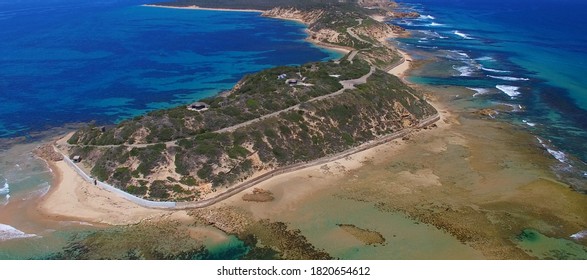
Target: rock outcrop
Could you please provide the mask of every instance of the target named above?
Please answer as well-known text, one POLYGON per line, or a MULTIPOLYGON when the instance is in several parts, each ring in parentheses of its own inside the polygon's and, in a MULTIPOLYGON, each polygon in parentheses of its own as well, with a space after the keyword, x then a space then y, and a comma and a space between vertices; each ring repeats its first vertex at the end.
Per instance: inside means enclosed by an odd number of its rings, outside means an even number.
POLYGON ((324 10, 318 10, 304 11, 294 8, 284 8, 278 7, 262 13, 262 16, 276 18, 300 21, 308 25, 312 25, 314 23, 324 14, 324 10))

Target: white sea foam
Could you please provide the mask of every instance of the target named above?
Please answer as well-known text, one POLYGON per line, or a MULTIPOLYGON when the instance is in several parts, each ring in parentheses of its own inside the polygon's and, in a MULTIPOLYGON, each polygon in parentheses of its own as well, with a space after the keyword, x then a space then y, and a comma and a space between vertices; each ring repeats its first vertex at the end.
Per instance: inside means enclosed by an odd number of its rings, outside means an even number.
POLYGON ((468 40, 472 40, 473 38, 469 36, 470 35, 464 33, 457 30, 453 31, 453 33, 454 34, 464 39, 468 40))
POLYGON ((488 75, 488 77, 489 77, 502 80, 509 81, 527 81, 530 79, 526 78, 511 77, 505 76, 498 76, 488 75))
POLYGON ((484 88, 473 88, 467 87, 467 89, 469 89, 475 92, 474 97, 476 96, 488 94, 490 93, 490 89, 484 88))
POLYGON ((566 163, 567 162, 567 158, 565 153, 564 152, 551 149, 547 148, 547 151, 560 162, 562 163, 566 163))
POLYGON ((0 187, 0 195, 9 195, 10 190, 9 185, 7 181, 5 181, 4 185, 1 189, 0 187))
POLYGON ((472 67, 468 66, 464 66, 456 67, 458 66, 453 66, 453 69, 458 71, 460 73, 459 76, 463 77, 467 77, 471 76, 474 72, 474 70, 472 67))
POLYGON ((426 26, 434 27, 445 26, 447 25, 439 23, 433 22, 429 24, 426 26))
POLYGON ((428 30, 420 30, 422 33, 429 37, 436 38, 445 39, 448 38, 441 35, 437 32, 428 30))
POLYGON ((9 239, 26 238, 35 237, 38 235, 32 234, 27 234, 9 225, 4 224, 0 224, 0 241, 11 240, 9 239))
POLYGON ((544 146, 544 142, 541 138, 537 137, 536 138, 539 142, 540 144, 544 146))
POLYGON ((450 53, 457 54, 461 60, 462 59, 464 58, 468 59, 470 58, 468 54, 462 51, 458 50, 449 50, 450 53))
POLYGON ((522 122, 531 127, 535 127, 536 125, 536 123, 533 123, 526 120, 522 120, 522 122))
POLYGON ((49 191, 51 186, 48 182, 45 182, 38 185, 36 190, 26 194, 23 199, 26 200, 28 200, 45 196, 48 192, 49 191))
MULTIPOLYGON (((481 69, 485 71, 496 73, 509 73, 512 71, 502 70, 495 69, 483 67, 481 69)), ((478 58, 477 60, 479 60, 478 58)))
POLYGON ((475 60, 482 61, 494 61, 495 59, 491 57, 487 56, 483 56, 483 57, 478 58, 475 60))
POLYGON ((502 85, 496 85, 496 88, 503 92, 512 98, 512 99, 517 96, 521 94, 518 90, 519 90, 519 87, 514 86, 502 85))
POLYGON ((435 18, 434 16, 428 15, 422 15, 421 14, 420 19, 427 19, 434 20, 435 18))
POLYGON ((578 240, 583 239, 587 237, 587 230, 583 230, 570 236, 572 238, 576 240, 578 240))

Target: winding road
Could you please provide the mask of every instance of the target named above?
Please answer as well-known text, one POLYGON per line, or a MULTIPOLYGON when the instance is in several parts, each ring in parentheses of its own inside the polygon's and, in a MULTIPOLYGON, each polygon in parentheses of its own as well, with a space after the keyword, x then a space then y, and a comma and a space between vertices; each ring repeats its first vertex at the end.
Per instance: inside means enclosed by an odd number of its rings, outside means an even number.
MULTIPOLYGON (((366 74, 356 79, 346 80, 339 81, 343 88, 335 92, 329 94, 316 97, 305 102, 312 102, 331 98, 341 94, 346 90, 354 90, 356 85, 365 84, 370 76, 375 72, 376 68, 371 65, 370 71, 366 74)), ((214 133, 219 133, 232 132, 240 128, 245 127, 257 122, 273 117, 278 116, 279 114, 294 110, 300 110, 300 104, 298 104, 269 114, 267 114, 251 120, 227 127, 214 131, 214 133)), ((195 136, 190 136, 164 142, 158 142, 143 144, 133 144, 127 145, 123 144, 115 145, 83 145, 67 144, 71 147, 77 146, 84 147, 116 148, 121 146, 137 148, 143 148, 158 144, 165 144, 167 148, 171 147, 178 146, 177 142, 180 140, 194 137, 195 136)))

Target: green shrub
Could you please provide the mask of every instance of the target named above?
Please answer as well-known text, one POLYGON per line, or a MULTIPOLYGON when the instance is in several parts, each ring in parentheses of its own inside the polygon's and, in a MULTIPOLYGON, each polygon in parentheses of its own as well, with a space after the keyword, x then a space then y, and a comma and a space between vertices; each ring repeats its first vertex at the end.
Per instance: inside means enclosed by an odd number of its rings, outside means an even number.
POLYGON ((145 195, 148 189, 146 186, 139 186, 139 187, 132 185, 131 185, 126 188, 126 192, 130 193, 131 194, 142 196, 145 195))
POLYGON ((233 147, 227 151, 228 156, 231 158, 235 159, 243 157, 246 157, 249 153, 249 151, 245 148, 241 146, 235 146, 233 147))
POLYGON ((213 171, 211 166, 206 164, 207 165, 202 166, 197 172, 198 177, 199 177, 202 179, 210 179, 208 178, 212 175, 212 171, 213 171))
POLYGON ((164 199, 169 197, 169 195, 167 187, 164 181, 158 180, 152 183, 150 189, 149 195, 154 198, 164 199))
POLYGON ((185 176, 181 178, 180 183, 181 183, 188 186, 195 186, 198 184, 198 180, 191 176, 185 176))
POLYGON ((257 100, 253 99, 248 99, 246 102, 247 107, 251 110, 255 110, 259 108, 259 102, 257 100))

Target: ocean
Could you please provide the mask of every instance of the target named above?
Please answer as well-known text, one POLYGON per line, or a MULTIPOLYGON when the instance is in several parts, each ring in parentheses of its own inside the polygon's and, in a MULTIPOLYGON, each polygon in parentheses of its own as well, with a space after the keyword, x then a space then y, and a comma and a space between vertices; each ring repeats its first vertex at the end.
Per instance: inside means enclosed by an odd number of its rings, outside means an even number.
POLYGON ((119 1, 80 1, 68 0, 36 1, 29 0, 17 2, 0 2, 0 82, 0 137, 26 136, 31 133, 73 122, 86 122, 111 123, 143 114, 149 111, 181 105, 229 89, 245 74, 278 65, 296 64, 333 58, 336 54, 319 49, 304 41, 305 35, 302 24, 259 17, 259 13, 202 11, 156 8, 139 6, 146 1, 129 0, 119 1))
MULTIPOLYGON (((35 139, 39 132, 80 122, 115 123, 150 111, 184 104, 231 88, 243 75, 273 66, 336 58, 338 54, 318 48, 304 41, 306 36, 300 23, 258 17, 258 13, 201 11, 142 7, 145 1, 34 0, 14 1, 0 0, 0 113, 0 140, 18 138, 35 139)), ((552 167, 578 190, 587 191, 587 80, 587 35, 582 30, 587 22, 587 4, 577 0, 539 0, 535 1, 477 0, 399 1, 408 10, 415 10, 423 14, 419 19, 394 21, 412 32, 412 37, 399 40, 398 46, 414 57, 429 62, 411 73, 409 80, 414 83, 435 86, 459 86, 470 90, 473 110, 490 107, 506 108, 495 118, 515 124, 536 136, 536 143, 544 146, 544 152, 560 162, 552 167)), ((27 204, 49 191, 53 173, 29 153, 34 144, 12 146, 0 152, 0 259, 42 258, 59 250, 75 236, 87 234, 97 228, 75 221, 47 222, 30 219, 25 213, 35 206, 27 204)), ((226 243, 210 246, 211 258, 237 258, 249 249, 232 236, 226 243)), ((340 254, 357 257, 357 252, 348 251, 340 254)), ((453 241, 447 238, 445 244, 450 247, 453 241)))
POLYGON ((416 58, 431 62, 413 72, 409 80, 417 84, 437 86, 456 86, 468 88, 472 94, 476 109, 502 107, 506 108, 496 118, 519 125, 536 136, 536 140, 553 157, 560 162, 553 167, 562 179, 571 184, 578 191, 587 192, 587 100, 587 42, 587 2, 578 0, 521 0, 517 1, 499 0, 420 0, 416 1, 399 1, 405 10, 420 12, 420 18, 397 20, 393 22, 411 31, 412 37, 399 40, 398 46, 416 58))
MULTIPOLYGON (((156 8, 142 6, 147 0, 92 1, 88 0, 34 0, 12 1, 0 0, 0 111, 0 141, 4 143, 16 138, 30 142, 37 139, 40 132, 79 123, 95 122, 101 124, 111 124, 152 111, 181 105, 228 90, 246 74, 275 66, 295 64, 338 58, 341 54, 317 47, 305 41, 306 35, 302 23, 260 17, 257 12, 227 12, 156 8)), ((27 219, 25 203, 46 194, 52 182, 52 174, 43 163, 31 156, 35 143, 26 145, 3 145, 0 149, 0 259, 34 257, 47 253, 63 242, 71 235, 88 227, 67 223, 42 224, 27 219)))

